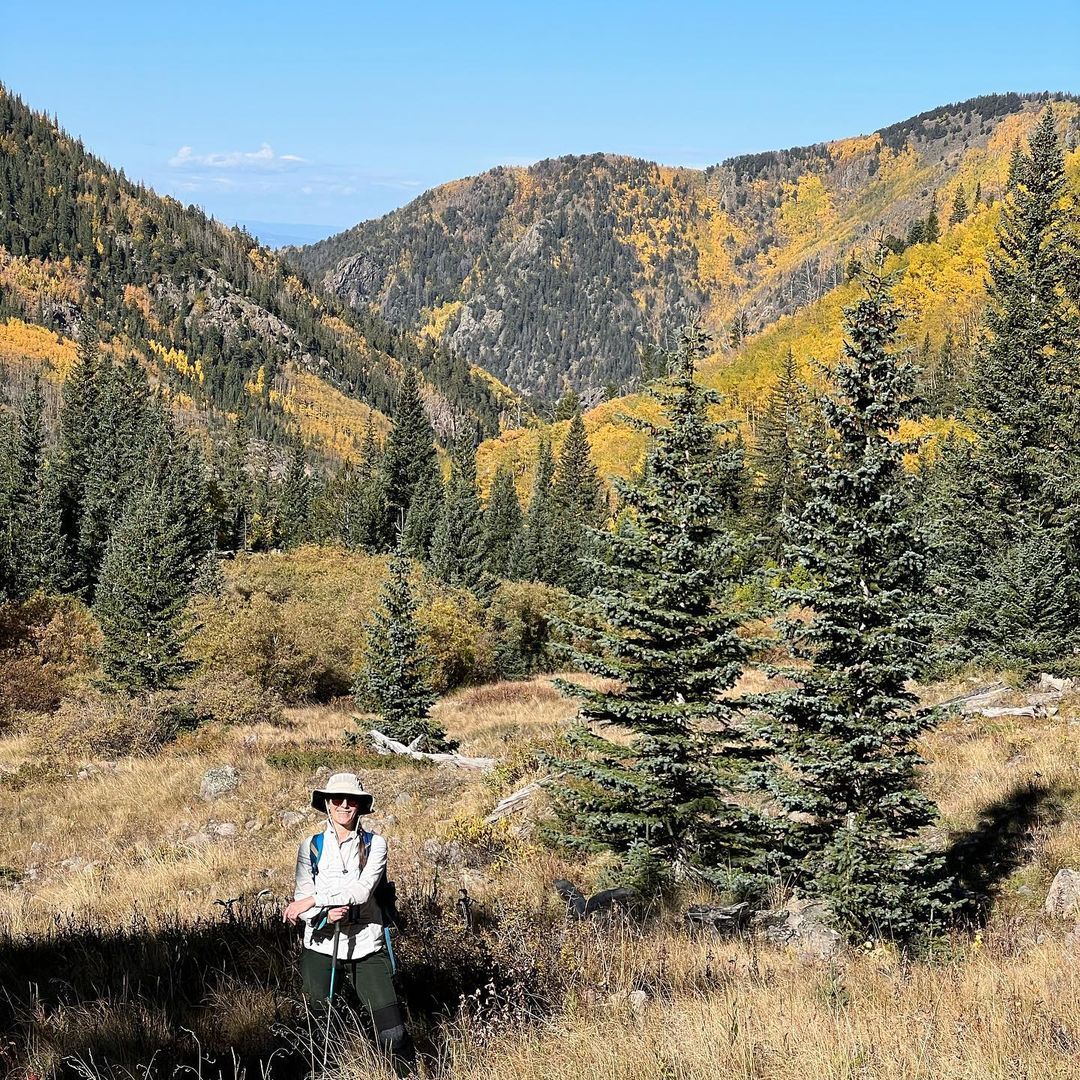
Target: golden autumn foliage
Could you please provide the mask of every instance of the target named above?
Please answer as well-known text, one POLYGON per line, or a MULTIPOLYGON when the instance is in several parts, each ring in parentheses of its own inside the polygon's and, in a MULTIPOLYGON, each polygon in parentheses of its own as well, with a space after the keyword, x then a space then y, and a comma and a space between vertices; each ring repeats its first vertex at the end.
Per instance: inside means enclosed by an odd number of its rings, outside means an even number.
POLYGON ((61 382, 76 360, 76 347, 73 341, 43 327, 27 323, 15 317, 0 322, 0 363, 18 366, 29 366, 42 369, 46 377, 55 382, 61 382))
MULTIPOLYGON (((281 381, 281 387, 271 391, 271 399, 279 402, 284 412, 295 424, 303 439, 336 459, 356 461, 367 427, 370 421, 380 442, 389 432, 390 422, 382 413, 332 387, 329 383, 310 373, 290 366, 281 381)), ((265 373, 260 367, 260 374, 265 380, 265 373)))
MULTIPOLYGON (((985 305, 989 252, 993 246, 1000 205, 979 204, 964 221, 944 228, 937 242, 917 244, 886 260, 885 269, 895 282, 894 294, 905 316, 901 329, 901 344, 914 352, 926 344, 937 350, 950 338, 959 348, 970 348, 976 342, 985 305)), ((724 397, 717 418, 737 421, 748 443, 753 443, 755 422, 772 389, 784 355, 791 349, 808 384, 821 385, 823 375, 841 353, 843 309, 857 299, 861 286, 847 281, 790 315, 780 318, 732 352, 718 351, 701 365, 699 378, 724 397)), ((628 477, 642 462, 646 439, 624 418, 657 416, 650 398, 637 394, 605 402, 584 416, 596 464, 604 478, 628 477)), ((802 241, 814 247, 841 237, 845 224, 819 183, 805 178, 787 192, 779 213, 789 222, 789 246, 768 257, 776 261, 802 241)), ((531 470, 541 438, 550 439, 557 451, 567 425, 559 424, 508 432, 481 445, 477 463, 482 482, 489 483, 500 463, 511 466, 520 494, 527 498, 531 485, 531 470)), ((970 165, 959 173, 971 193, 977 180, 987 195, 1005 181, 1012 144, 1028 135, 1042 113, 1041 109, 1004 118, 991 140, 994 150, 974 148, 963 158, 970 165)), ((877 198, 911 184, 926 183, 926 174, 910 147, 900 153, 882 149, 884 164, 862 198, 877 198)), ((924 453, 933 453, 934 443, 951 430, 964 431, 951 420, 926 419, 905 424, 904 438, 926 437, 924 453)), ((845 140, 838 151, 845 158, 877 151, 877 139, 845 140)), ((1067 174, 1080 193, 1080 149, 1066 154, 1067 174)), ((1053 106, 1063 127, 1080 109, 1073 102, 1053 106)), ((873 239, 865 243, 865 257, 872 257, 873 239)))

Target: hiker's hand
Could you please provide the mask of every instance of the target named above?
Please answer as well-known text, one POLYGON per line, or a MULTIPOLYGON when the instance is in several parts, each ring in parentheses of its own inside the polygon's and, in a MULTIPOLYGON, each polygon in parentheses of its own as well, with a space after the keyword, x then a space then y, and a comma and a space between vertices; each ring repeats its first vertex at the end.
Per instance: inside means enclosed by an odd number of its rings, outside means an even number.
POLYGON ((327 917, 328 923, 338 923, 347 919, 350 907, 346 906, 334 907, 329 910, 327 917))
POLYGON ((314 897, 307 897, 295 900, 288 905, 284 910, 283 915, 283 920, 291 924, 295 924, 301 915, 308 910, 314 905, 314 897))

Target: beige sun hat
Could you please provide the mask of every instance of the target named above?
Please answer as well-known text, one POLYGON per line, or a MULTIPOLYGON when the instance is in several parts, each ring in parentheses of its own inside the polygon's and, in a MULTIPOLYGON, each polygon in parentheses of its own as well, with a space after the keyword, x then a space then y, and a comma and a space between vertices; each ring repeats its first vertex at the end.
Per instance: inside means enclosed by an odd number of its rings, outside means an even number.
POLYGON ((314 809, 326 813, 326 798, 330 795, 351 795, 360 798, 359 814, 370 813, 373 803, 373 796, 364 789, 360 780, 355 774, 343 772, 331 775, 326 782, 325 787, 312 791, 311 805, 314 809))

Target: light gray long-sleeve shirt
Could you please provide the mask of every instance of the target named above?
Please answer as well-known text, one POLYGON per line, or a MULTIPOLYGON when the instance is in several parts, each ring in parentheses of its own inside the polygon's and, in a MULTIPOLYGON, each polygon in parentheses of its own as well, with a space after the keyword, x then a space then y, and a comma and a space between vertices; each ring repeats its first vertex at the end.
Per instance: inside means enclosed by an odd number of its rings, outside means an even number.
POLYGON ((383 950, 383 923, 373 892, 386 866, 387 844, 382 836, 373 833, 367 863, 360 869, 363 840, 359 830, 339 843, 335 829, 328 823, 323 832, 323 845, 316 876, 312 874, 309 837, 305 837, 298 849, 295 873, 295 899, 314 897, 315 905, 301 917, 305 920, 304 947, 330 956, 333 952, 334 924, 328 923, 323 930, 314 930, 310 922, 327 908, 355 904, 355 921, 342 923, 337 953, 339 959, 356 960, 383 950))

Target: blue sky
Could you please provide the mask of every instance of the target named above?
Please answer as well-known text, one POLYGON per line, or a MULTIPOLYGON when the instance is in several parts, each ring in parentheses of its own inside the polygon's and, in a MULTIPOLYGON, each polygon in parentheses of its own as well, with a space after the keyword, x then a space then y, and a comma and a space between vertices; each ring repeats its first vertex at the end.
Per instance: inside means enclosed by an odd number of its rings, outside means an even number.
POLYGON ((501 164, 521 164, 565 153, 616 151, 674 164, 705 165, 737 153, 777 148, 866 132, 942 103, 1000 90, 1064 89, 1080 93, 1080 3, 1055 0, 1034 5, 981 2, 836 3, 562 2, 402 2, 317 0, 299 3, 186 0, 185 4, 55 2, 35 4, 6 4, 0 27, 0 80, 35 108, 47 111, 103 158, 161 191, 198 204, 223 220, 314 224, 328 232, 389 211, 435 184, 501 164))

